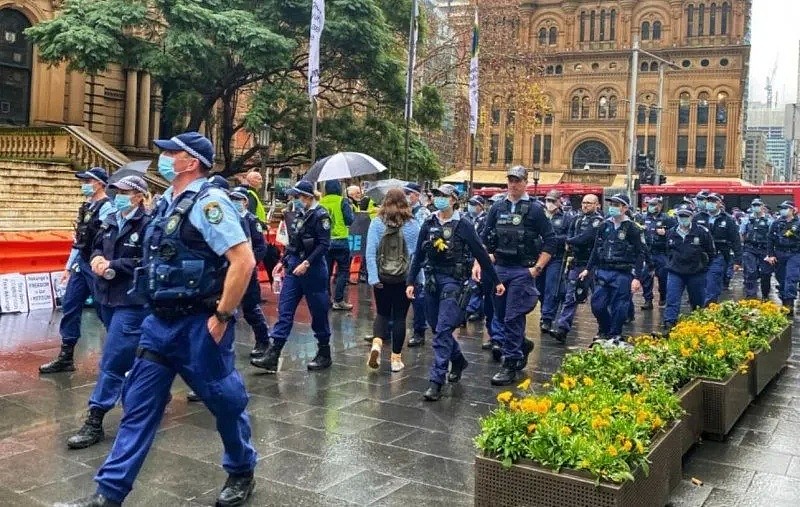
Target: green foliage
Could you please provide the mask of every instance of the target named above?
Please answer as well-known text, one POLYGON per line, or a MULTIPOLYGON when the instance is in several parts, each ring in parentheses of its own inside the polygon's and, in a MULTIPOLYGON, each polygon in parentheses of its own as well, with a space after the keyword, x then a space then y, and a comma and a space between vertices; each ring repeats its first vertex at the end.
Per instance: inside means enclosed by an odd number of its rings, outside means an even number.
POLYGON ((436 130, 440 129, 444 117, 445 109, 444 103, 440 94, 436 87, 428 85, 423 87, 417 92, 414 103, 414 121, 424 129, 432 130, 436 130))

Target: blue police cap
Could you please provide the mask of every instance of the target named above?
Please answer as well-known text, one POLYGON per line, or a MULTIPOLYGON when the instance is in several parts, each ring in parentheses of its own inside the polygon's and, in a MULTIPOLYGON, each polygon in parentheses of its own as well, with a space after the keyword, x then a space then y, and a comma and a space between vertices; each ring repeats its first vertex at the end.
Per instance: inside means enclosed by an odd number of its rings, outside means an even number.
POLYGON ((755 198, 751 203, 751 206, 762 206, 764 205, 763 201, 759 198, 755 198))
POLYGON ((710 200, 720 202, 724 201, 724 199, 722 195, 717 193, 709 193, 706 200, 710 200))
POLYGON ((314 185, 310 182, 306 180, 301 180, 292 188, 285 192, 289 195, 304 195, 310 197, 314 197, 314 185))
POLYGON ((422 192, 422 187, 417 183, 416 183, 411 182, 406 184, 403 188, 404 192, 406 193, 413 192, 419 194, 422 192))
POLYGON ((475 195, 470 198, 468 202, 469 204, 476 205, 484 206, 485 204, 485 200, 482 196, 478 195, 475 195))
POLYGON ((695 199, 707 199, 708 195, 708 192, 704 190, 701 190, 696 194, 695 199))
POLYGON ((453 185, 449 184, 444 184, 432 190, 433 195, 453 196, 458 197, 459 195, 458 191, 453 185))
POLYGON ((145 194, 149 192, 148 184, 142 177, 134 175, 129 175, 109 185, 109 188, 115 188, 121 190, 133 190, 145 194))
POLYGON ((657 196, 654 196, 647 199, 647 204, 651 204, 655 205, 660 204, 663 202, 661 197, 657 196))
POLYGON ((689 216, 689 217, 693 215, 693 212, 691 208, 688 204, 680 204, 676 209, 675 214, 678 216, 685 216, 683 217, 689 216))
POLYGON ((100 167, 94 167, 86 171, 75 174, 76 178, 84 180, 88 180, 93 179, 102 183, 105 185, 107 184, 109 178, 106 170, 100 167))
POLYGON ((605 199, 606 202, 612 202, 624 205, 630 207, 630 201, 627 195, 620 193, 611 196, 605 199))
POLYGON ((234 187, 229 194, 229 198, 237 200, 244 200, 248 199, 247 192, 247 188, 241 187, 234 187))
POLYGON ((197 132, 188 132, 175 136, 167 140, 154 140, 154 144, 162 150, 169 151, 183 151, 200 161, 203 165, 209 169, 213 167, 214 155, 214 150, 213 145, 210 140, 197 132))
POLYGON ((795 209, 795 204, 793 201, 787 200, 781 203, 778 207, 779 209, 783 209, 790 208, 795 209))
POLYGON ((212 176, 208 180, 209 184, 218 188, 225 190, 229 190, 230 186, 229 182, 222 175, 217 174, 212 176))

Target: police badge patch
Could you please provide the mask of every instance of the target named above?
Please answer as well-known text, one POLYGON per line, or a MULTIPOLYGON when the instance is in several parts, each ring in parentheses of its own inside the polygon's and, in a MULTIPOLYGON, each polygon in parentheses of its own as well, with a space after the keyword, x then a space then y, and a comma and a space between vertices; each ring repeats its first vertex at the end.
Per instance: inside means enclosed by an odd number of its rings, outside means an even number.
POLYGON ((322 221, 322 226, 324 230, 329 230, 331 227, 331 222, 329 218, 324 218, 322 221))
POLYGON ((262 224, 257 223, 256 225, 256 229, 259 233, 263 233, 263 229, 261 225, 262 224))
POLYGON ((512 224, 514 225, 518 225, 521 223, 522 219, 521 215, 513 215, 512 220, 512 224))
POLYGON ((601 219, 596 219, 593 223, 593 227, 599 227, 601 225, 602 221, 601 219))
POLYGON ((218 202, 210 202, 204 206, 204 213, 209 223, 214 224, 218 224, 222 221, 224 214, 220 207, 218 202))
POLYGON ((618 234, 618 237, 620 240, 624 240, 626 237, 626 235, 624 231, 620 231, 618 234))
POLYGON ((134 232, 130 237, 130 241, 133 243, 135 243, 139 240, 139 236, 138 233, 134 232))
POLYGON ((84 216, 84 222, 90 222, 92 218, 92 213, 86 213, 84 216))
POLYGON ((446 229, 443 229, 443 235, 444 239, 449 239, 452 235, 452 230, 448 228, 444 228, 446 229))
POLYGON ((693 240, 693 244, 695 245, 699 245, 700 243, 700 238, 698 237, 694 237, 693 240))
POLYGON ((174 232, 178 225, 180 221, 180 215, 173 215, 168 221, 165 228, 165 232, 168 234, 172 234, 174 232))

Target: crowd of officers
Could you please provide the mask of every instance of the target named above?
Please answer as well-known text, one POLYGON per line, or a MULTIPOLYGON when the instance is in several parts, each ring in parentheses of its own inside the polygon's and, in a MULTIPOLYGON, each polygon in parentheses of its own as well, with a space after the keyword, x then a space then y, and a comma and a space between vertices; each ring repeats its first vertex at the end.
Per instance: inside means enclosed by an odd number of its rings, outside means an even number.
MULTIPOLYGON (((78 213, 74 247, 68 263, 61 327, 62 345, 58 358, 40 367, 41 374, 74 370, 73 352, 80 335, 80 316, 85 299, 93 294, 107 332, 97 385, 89 400, 89 414, 83 427, 66 442, 70 448, 85 448, 103 439, 102 419, 121 399, 126 407, 114 445, 96 477, 97 493, 67 505, 81 507, 120 505, 130 491, 156 433, 177 373, 215 416, 224 447, 223 466, 229 475, 216 505, 242 505, 252 492, 257 454, 251 443, 245 386, 233 363, 234 322, 238 307, 256 336, 250 364, 271 373, 278 373, 282 349, 289 338, 298 304, 305 297, 318 352, 306 366, 313 371, 331 368, 329 309, 352 309, 344 299, 350 263, 348 232, 355 210, 366 212, 377 221, 375 203, 351 186, 344 197, 339 182, 326 182, 321 200, 312 182, 300 181, 289 192, 292 212, 286 215, 287 244, 271 275, 281 281, 277 322, 270 330, 262 310, 255 262, 268 256, 262 223, 252 205, 253 195, 247 186, 230 188, 224 178, 209 177, 214 151, 209 139, 192 132, 154 142, 162 150, 157 171, 173 185, 151 205, 146 180, 133 174, 110 184, 107 172, 97 167, 77 175, 87 200, 78 213), (338 274, 331 289, 331 271, 335 264, 338 274)), ((643 290, 644 311, 653 309, 656 286, 665 329, 677 322, 684 290, 693 309, 719 300, 733 270, 744 267, 745 296, 768 298, 774 272, 783 304, 792 310, 800 277, 800 224, 793 201, 781 202, 777 217, 770 216, 760 200, 754 200, 748 214, 737 221, 725 209, 722 195, 701 192, 667 213, 660 198, 650 198, 644 211, 635 214, 627 195, 608 196, 605 214, 599 196, 589 194, 582 197, 580 211, 572 210, 558 192, 549 192, 541 202, 525 193, 529 174, 522 165, 507 170, 508 191, 487 201, 477 195, 467 199, 464 211, 457 188, 445 184, 431 191, 425 206, 421 187, 411 182, 402 189, 412 226, 409 269, 400 279, 414 312, 412 346, 424 345, 426 327, 433 331, 433 361, 424 400, 438 401, 444 384, 458 382, 468 363, 453 335, 465 321, 485 318, 487 337, 483 346, 501 365, 490 384, 503 387, 517 382, 534 344, 526 335, 526 318, 541 299, 540 330, 561 344, 569 340, 578 304, 588 301, 599 326, 592 346, 627 347, 623 326, 634 318, 633 292, 643 290)), ((403 368, 395 343, 392 356, 392 372, 403 368)), ((405 312, 387 327, 405 329, 405 312)), ((370 284, 381 284, 374 272, 369 275, 370 284)))

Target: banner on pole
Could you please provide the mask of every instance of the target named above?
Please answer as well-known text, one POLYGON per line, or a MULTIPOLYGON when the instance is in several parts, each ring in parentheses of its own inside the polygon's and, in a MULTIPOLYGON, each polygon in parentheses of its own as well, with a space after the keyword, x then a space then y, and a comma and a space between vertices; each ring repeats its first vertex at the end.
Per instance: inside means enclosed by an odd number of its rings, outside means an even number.
POLYGON ((405 109, 405 119, 411 120, 413 116, 413 104, 414 70, 416 63, 417 46, 419 26, 418 22, 419 12, 418 0, 413 0, 412 7, 413 11, 412 15, 411 28, 409 36, 409 58, 407 74, 406 100, 405 109))
POLYGON ((469 90, 470 118, 469 122, 470 134, 475 134, 477 130, 478 118, 479 73, 478 68, 478 41, 479 37, 478 12, 475 8, 472 41, 469 78, 469 90))
POLYGON ((318 94, 320 78, 320 64, 319 60, 320 46, 320 40, 324 28, 325 18, 325 4, 324 0, 312 0, 312 7, 310 29, 309 60, 308 63, 308 89, 309 99, 313 100, 318 94))

